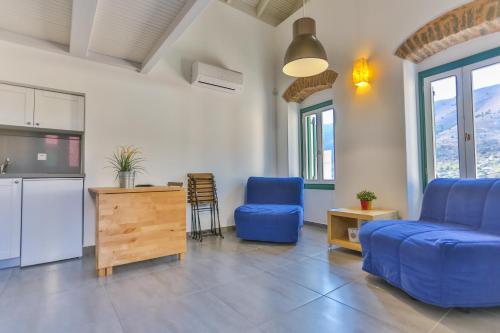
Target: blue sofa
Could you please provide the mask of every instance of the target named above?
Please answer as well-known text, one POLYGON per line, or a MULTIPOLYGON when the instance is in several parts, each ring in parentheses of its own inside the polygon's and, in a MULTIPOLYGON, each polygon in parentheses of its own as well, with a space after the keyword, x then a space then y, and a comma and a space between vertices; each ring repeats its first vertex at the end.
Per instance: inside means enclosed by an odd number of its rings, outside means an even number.
POLYGON ((303 225, 304 189, 304 183, 302 178, 280 178, 250 177, 247 182, 246 195, 246 203, 235 210, 234 216, 235 220, 237 237, 247 240, 276 242, 283 243, 295 243, 298 241, 299 231, 303 225))
POLYGON ((381 277, 391 284, 403 290, 420 301, 442 307, 461 307, 465 308, 499 306, 500 302, 500 179, 438 179, 431 182, 425 191, 420 219, 416 221, 377 221, 363 224, 360 231, 360 238, 363 254, 363 270, 381 277))

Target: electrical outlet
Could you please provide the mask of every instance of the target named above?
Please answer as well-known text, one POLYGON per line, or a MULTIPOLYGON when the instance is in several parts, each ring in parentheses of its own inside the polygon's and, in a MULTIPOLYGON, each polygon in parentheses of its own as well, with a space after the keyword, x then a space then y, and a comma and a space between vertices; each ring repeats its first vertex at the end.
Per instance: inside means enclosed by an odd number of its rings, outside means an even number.
POLYGON ((46 161, 47 159, 47 154, 45 153, 38 153, 37 156, 37 160, 40 161, 46 161))

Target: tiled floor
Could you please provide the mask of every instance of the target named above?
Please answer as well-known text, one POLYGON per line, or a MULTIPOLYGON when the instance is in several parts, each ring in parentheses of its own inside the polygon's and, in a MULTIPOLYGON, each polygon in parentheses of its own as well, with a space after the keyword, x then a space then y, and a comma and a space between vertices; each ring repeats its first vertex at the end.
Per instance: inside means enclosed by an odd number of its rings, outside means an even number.
POLYGON ((500 309, 482 309, 467 313, 456 310, 449 311, 425 305, 411 299, 403 293, 360 271, 361 261, 359 254, 338 249, 328 252, 325 242, 325 230, 307 225, 297 246, 277 245, 239 241, 233 233, 227 233, 225 239, 207 238, 202 244, 189 240, 189 249, 185 260, 181 262, 168 258, 115 268, 113 276, 106 278, 95 277, 93 255, 80 259, 22 269, 0 270, 0 332, 12 333, 19 332, 65 332, 238 332, 431 332, 438 333, 461 332, 500 332, 500 309))

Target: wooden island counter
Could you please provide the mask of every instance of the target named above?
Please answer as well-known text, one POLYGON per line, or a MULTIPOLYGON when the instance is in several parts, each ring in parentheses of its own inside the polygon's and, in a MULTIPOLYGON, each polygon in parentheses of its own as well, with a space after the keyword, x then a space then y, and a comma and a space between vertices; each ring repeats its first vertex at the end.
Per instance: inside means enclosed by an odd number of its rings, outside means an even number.
POLYGON ((113 266, 177 254, 180 260, 186 251, 186 193, 182 187, 141 187, 132 189, 116 188, 89 188, 89 193, 96 195, 96 269, 99 276, 111 275, 113 266))

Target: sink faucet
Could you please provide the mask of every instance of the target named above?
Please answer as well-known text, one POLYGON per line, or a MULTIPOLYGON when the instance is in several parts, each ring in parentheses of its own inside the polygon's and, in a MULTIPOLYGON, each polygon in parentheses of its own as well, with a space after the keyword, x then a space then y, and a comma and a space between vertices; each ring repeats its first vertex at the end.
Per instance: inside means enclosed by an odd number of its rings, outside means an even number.
POLYGON ((6 157, 3 163, 3 164, 0 165, 0 174, 5 174, 7 171, 8 167, 10 163, 11 162, 9 157, 6 157))

